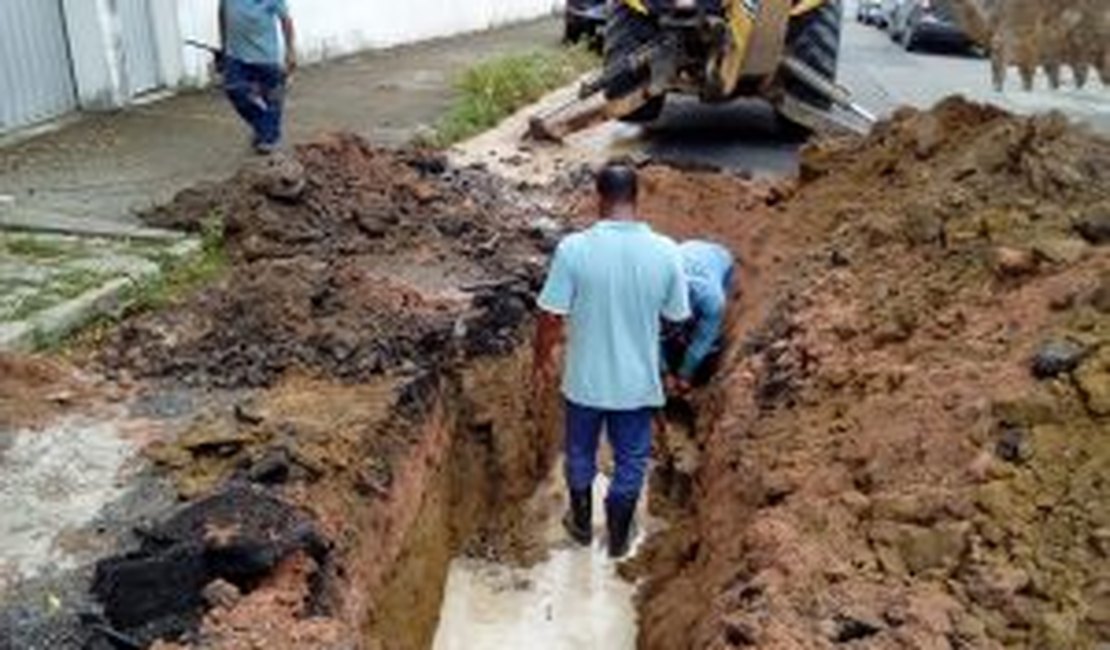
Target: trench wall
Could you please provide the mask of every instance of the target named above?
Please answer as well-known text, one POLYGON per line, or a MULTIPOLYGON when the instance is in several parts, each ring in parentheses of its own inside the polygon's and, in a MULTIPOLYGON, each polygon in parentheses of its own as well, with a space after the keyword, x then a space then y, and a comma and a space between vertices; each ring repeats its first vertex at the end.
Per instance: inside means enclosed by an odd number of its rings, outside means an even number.
POLYGON ((345 563, 353 574, 351 612, 362 620, 359 626, 364 647, 373 650, 422 650, 430 647, 435 633, 450 561, 461 552, 514 561, 526 560, 534 550, 532 518, 526 508, 530 497, 549 473, 558 452, 558 401, 553 393, 536 399, 527 388, 531 368, 527 349, 503 358, 478 360, 457 373, 450 373, 438 379, 433 402, 415 439, 419 441, 394 475, 393 503, 360 521, 365 532, 345 563))

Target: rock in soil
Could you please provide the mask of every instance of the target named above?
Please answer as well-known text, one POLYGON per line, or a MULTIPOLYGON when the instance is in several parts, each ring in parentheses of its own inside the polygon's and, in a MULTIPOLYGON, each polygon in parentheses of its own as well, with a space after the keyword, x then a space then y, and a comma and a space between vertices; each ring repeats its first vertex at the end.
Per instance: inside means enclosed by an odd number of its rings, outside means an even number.
POLYGON ((1053 340, 1045 343, 1037 351, 1032 361, 1032 374, 1039 379, 1050 379, 1074 371, 1088 352, 1082 345, 1070 340, 1053 340))
POLYGON ((1100 245, 1110 242, 1110 205, 1104 204, 1091 211, 1075 223, 1075 230, 1091 244, 1100 245))
POLYGON ((147 644, 157 639, 181 635, 196 626, 208 599, 228 600, 229 589, 211 586, 218 581, 241 591, 250 591, 285 558, 298 551, 307 552, 320 566, 328 563, 329 545, 307 514, 259 489, 233 485, 212 496, 192 503, 167 520, 142 533, 143 543, 136 551, 103 560, 97 564, 93 592, 103 604, 105 615, 115 628, 147 644))

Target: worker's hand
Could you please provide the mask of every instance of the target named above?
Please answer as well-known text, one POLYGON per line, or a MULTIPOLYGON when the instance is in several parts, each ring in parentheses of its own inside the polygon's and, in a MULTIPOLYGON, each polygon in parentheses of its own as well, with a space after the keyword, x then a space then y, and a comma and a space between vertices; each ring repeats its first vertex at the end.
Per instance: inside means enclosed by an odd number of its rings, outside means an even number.
POLYGON ((692 387, 688 380, 678 375, 668 375, 665 380, 666 391, 669 396, 678 397, 684 397, 691 391, 692 387))
POLYGON ((555 370, 555 364, 552 355, 545 358, 541 356, 536 356, 533 361, 532 376, 532 388, 534 397, 538 398, 551 386, 554 380, 555 370))

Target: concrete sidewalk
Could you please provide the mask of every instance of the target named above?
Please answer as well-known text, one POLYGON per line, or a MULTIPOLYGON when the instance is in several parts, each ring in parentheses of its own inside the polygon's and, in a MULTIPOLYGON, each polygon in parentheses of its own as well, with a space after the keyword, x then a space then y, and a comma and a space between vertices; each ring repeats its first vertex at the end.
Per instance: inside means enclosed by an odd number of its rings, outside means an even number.
MULTIPOLYGON (((135 213, 169 200, 176 192, 197 182, 227 177, 250 156, 247 132, 217 89, 175 96, 112 114, 89 115, 55 131, 0 150, 0 223, 45 224, 52 221, 80 227, 74 220, 101 227, 110 224, 138 226, 135 213)), ((296 142, 323 131, 347 130, 362 134, 378 144, 393 145, 407 141, 420 126, 432 124, 453 99, 453 79, 475 62, 498 54, 557 47, 562 25, 552 17, 485 32, 348 57, 301 69, 292 83, 288 103, 287 140, 296 142)))
MULTIPOLYGON (((252 157, 246 130, 217 88, 152 102, 115 113, 81 116, 49 132, 0 149, 0 349, 30 349, 59 339, 98 315, 121 310, 138 287, 156 281, 168 268, 201 251, 201 242, 176 233, 145 229, 136 214, 172 199, 177 192, 200 182, 224 179, 252 157)), ((325 131, 354 131, 382 145, 400 145, 441 116, 454 99, 453 79, 478 61, 500 54, 558 48, 562 25, 553 17, 491 31, 338 59, 299 71, 292 85, 288 103, 287 141, 295 143, 325 131)))

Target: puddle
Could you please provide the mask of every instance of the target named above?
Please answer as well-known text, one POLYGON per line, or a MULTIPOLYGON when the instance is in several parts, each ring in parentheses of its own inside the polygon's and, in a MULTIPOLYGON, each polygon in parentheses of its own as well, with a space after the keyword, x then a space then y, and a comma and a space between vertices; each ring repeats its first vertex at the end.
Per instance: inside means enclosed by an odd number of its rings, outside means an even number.
MULTIPOLYGON (((604 477, 599 477, 594 494, 594 541, 590 549, 569 543, 556 516, 545 527, 545 538, 551 543, 547 561, 526 569, 467 558, 456 559, 451 564, 433 650, 495 650, 528 647, 540 650, 579 650, 597 648, 609 650, 633 650, 636 646, 637 620, 634 602, 635 586, 616 575, 616 566, 607 556, 602 499, 607 487, 604 477)), ((638 519, 644 521, 644 507, 638 519)))
POLYGON ((6 589, 5 580, 36 577, 46 569, 63 570, 74 568, 80 560, 59 541, 66 535, 91 523, 104 506, 122 495, 124 491, 119 475, 120 470, 135 451, 134 444, 123 437, 114 423, 70 419, 40 430, 25 430, 3 435, 10 440, 0 459, 0 567, 0 594, 6 589))

